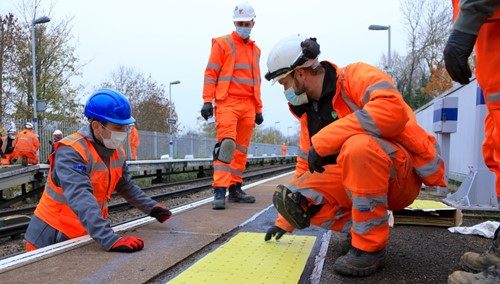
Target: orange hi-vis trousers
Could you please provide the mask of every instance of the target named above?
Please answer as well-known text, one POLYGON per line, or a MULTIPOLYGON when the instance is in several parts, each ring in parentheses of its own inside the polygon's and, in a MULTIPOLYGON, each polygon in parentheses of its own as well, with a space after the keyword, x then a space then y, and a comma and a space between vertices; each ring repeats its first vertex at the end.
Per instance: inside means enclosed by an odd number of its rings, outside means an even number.
POLYGON ((229 95, 223 100, 217 100, 214 110, 215 114, 217 134, 217 141, 220 142, 225 138, 230 138, 234 140, 236 144, 236 149, 234 153, 233 158, 229 165, 218 160, 214 160, 213 187, 221 187, 228 188, 230 185, 242 182, 242 175, 246 167, 248 149, 255 126, 255 99, 252 97, 237 97, 229 95))
MULTIPOLYGON (((288 185, 291 191, 300 193, 316 204, 323 204, 322 209, 310 220, 312 225, 339 232, 350 232, 352 237, 352 246, 367 252, 375 252, 386 247, 389 237, 388 210, 400 210, 411 204, 419 194, 422 182, 413 169, 411 155, 399 145, 386 140, 373 137, 369 135, 359 134, 348 139, 342 147, 335 165, 326 165, 323 173, 314 172, 313 174, 306 172, 288 185)), ((291 229, 284 218, 280 216, 275 224, 285 230, 291 229)))
POLYGON ((496 189, 497 197, 500 201, 500 72, 497 70, 500 65, 500 20, 483 24, 479 33, 475 48, 476 54, 476 77, 479 85, 483 92, 484 98, 488 112, 485 119, 484 126, 485 139, 482 146, 484 160, 489 169, 496 175, 496 189))

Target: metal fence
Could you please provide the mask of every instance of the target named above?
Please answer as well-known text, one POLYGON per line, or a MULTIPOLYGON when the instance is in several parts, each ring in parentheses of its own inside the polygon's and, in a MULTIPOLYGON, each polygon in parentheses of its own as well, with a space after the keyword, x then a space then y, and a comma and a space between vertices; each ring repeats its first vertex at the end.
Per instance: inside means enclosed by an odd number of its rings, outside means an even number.
MULTIPOLYGON (((145 131, 138 130, 140 141, 140 145, 137 149, 137 155, 139 160, 159 159, 163 156, 167 155, 174 158, 184 158, 188 157, 199 158, 208 158, 212 157, 213 148, 216 142, 216 138, 197 137, 185 136, 173 137, 173 153, 169 153, 169 142, 170 138, 168 133, 145 131)), ((43 163, 47 161, 51 150, 51 146, 49 142, 52 140, 52 133, 57 129, 61 130, 65 136, 73 133, 86 124, 43 120, 40 120, 38 126, 40 145, 39 152, 40 162, 43 163)), ((277 145, 251 142, 247 153, 251 156, 266 156, 281 155, 281 145, 277 145)), ((32 122, 29 120, 3 118, 1 125, 3 130, 2 134, 5 136, 10 125, 11 121, 15 123, 18 133, 23 130, 26 122, 32 122)), ((298 155, 298 146, 287 146, 287 155, 298 155)), ((130 156, 130 149, 128 143, 125 144, 129 158, 130 156)))

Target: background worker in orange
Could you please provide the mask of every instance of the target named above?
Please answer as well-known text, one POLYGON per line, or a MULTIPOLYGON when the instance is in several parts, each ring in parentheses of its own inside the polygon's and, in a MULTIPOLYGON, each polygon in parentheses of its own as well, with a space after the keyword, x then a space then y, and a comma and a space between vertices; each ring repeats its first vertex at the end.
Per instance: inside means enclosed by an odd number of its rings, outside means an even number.
MULTIPOLYGON (((467 61, 475 46, 476 56, 476 69, 475 73, 479 86, 483 92, 484 100, 488 111, 485 118, 484 127, 485 139, 482 146, 484 162, 496 177, 496 188, 497 198, 500 204, 500 77, 500 0, 453 0, 455 23, 444 50, 445 66, 452 79, 462 84, 468 84, 472 73, 467 61)), ((460 260, 461 266, 468 271, 475 272, 476 274, 461 271, 457 271, 449 276, 448 283, 500 283, 500 226, 494 234, 494 240, 489 250, 481 254, 470 252, 465 253, 460 260)))
POLYGON ((153 200, 140 189, 131 179, 126 162, 126 154, 123 146, 126 140, 128 125, 136 121, 131 115, 130 104, 124 95, 112 89, 100 89, 90 96, 85 105, 84 114, 90 123, 76 132, 55 143, 55 152, 49 157, 50 161, 49 173, 43 194, 31 219, 25 235, 27 252, 32 250, 89 234, 105 251, 132 252, 142 250, 145 241, 134 236, 122 237, 115 233, 107 220, 109 199, 114 191, 135 207, 162 223, 171 217, 172 213, 163 205, 153 200))
POLYGON ((23 166, 26 166, 28 164, 39 164, 39 159, 37 153, 40 146, 40 141, 39 143, 38 137, 33 131, 33 124, 28 122, 25 125, 25 129, 19 133, 13 143, 14 149, 14 158, 21 161, 23 166))
POLYGON ((352 276, 366 276, 374 273, 384 260, 389 239, 388 210, 400 210, 411 204, 419 193, 421 184, 446 186, 444 179, 444 165, 436 139, 417 124, 414 114, 395 87, 391 77, 373 66, 363 63, 354 63, 341 68, 328 61, 317 61, 321 49, 315 39, 295 34, 279 42, 272 48, 267 61, 268 71, 265 78, 283 85, 291 113, 300 121, 299 153, 297 159, 296 172, 288 186, 279 185, 273 197, 273 202, 279 214, 274 226, 269 228, 265 237, 266 241, 274 237, 278 240, 284 233, 314 225, 327 229, 351 234, 351 249, 335 261, 334 268, 337 273, 352 276))
POLYGON ((261 95, 260 91, 261 79, 259 62, 261 53, 254 41, 250 40, 250 34, 254 24, 255 13, 253 7, 246 2, 237 5, 233 11, 233 18, 235 29, 231 34, 212 39, 212 48, 204 76, 202 117, 206 120, 215 114, 217 137, 217 143, 214 150, 214 167, 213 182, 214 194, 213 209, 225 209, 225 198, 226 190, 229 190, 228 201, 233 202, 255 203, 255 197, 246 194, 241 188, 242 184, 242 176, 246 165, 248 148, 255 125, 263 123, 261 95))
POLYGON ((283 143, 281 147, 281 151, 283 156, 285 156, 287 151, 287 147, 285 143, 283 143))
POLYGON ((129 143, 131 151, 131 160, 137 160, 137 147, 140 146, 140 140, 139 136, 138 131, 135 126, 135 124, 134 124, 130 126, 129 141, 129 143))

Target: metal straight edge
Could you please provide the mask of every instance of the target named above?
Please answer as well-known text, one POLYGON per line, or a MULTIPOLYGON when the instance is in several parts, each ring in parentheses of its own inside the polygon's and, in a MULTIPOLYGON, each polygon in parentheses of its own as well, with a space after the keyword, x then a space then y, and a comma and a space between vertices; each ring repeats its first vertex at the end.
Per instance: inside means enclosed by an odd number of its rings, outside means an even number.
MULTIPOLYGON (((29 264, 80 247, 89 243, 94 240, 90 236, 86 235, 55 244, 32 251, 20 254, 4 259, 0 260, 0 273, 6 272, 21 266, 29 264)), ((120 232, 132 229, 152 223, 156 221, 156 219, 148 216, 148 217, 141 218, 121 225, 113 226, 113 230, 116 232, 120 232)), ((172 209, 171 211, 173 214, 180 213, 211 202, 214 199, 211 197, 172 209)), ((242 189, 246 189, 254 187, 272 180, 280 178, 294 173, 294 171, 256 182, 242 187, 242 189)), ((249 219, 254 219, 262 213, 258 213, 249 219)), ((269 207, 261 211, 269 210, 269 207)), ((249 223, 248 219, 244 224, 249 223)))

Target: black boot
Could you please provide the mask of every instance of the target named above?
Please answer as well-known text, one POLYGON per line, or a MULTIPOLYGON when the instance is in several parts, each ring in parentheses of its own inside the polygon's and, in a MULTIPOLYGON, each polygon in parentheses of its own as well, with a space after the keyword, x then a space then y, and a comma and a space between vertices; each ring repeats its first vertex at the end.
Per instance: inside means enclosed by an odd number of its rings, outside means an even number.
POLYGON ((220 210, 226 209, 225 208, 225 202, 226 188, 218 187, 214 187, 214 194, 213 209, 220 210))
POLYGON ((352 246, 347 254, 338 258, 334 264, 334 270, 338 273, 345 275, 351 276, 362 277, 367 276, 372 274, 381 266, 386 254, 386 250, 385 249, 375 252, 366 252, 358 249, 352 246))
POLYGON ((255 197, 246 194, 241 188, 242 184, 240 183, 235 184, 237 185, 231 185, 229 188, 228 201, 231 202, 254 203, 255 201, 255 197))

